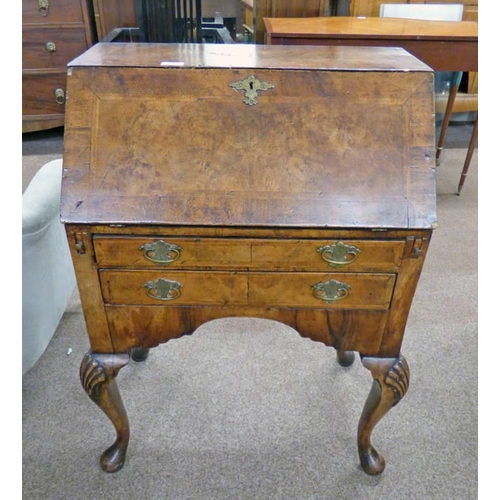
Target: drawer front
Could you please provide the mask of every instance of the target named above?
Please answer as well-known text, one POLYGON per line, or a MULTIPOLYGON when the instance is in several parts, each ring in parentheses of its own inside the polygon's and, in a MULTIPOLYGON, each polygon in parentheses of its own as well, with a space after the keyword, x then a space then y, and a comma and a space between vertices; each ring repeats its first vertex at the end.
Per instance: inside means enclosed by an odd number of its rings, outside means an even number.
POLYGON ((254 273, 159 271, 135 271, 101 270, 100 275, 103 297, 106 304, 143 305, 226 305, 260 307, 270 307, 384 309, 389 308, 396 277, 392 274, 320 273, 254 273))
POLYGON ((22 20, 25 24, 30 23, 43 24, 60 23, 83 22, 83 15, 82 11, 81 0, 23 0, 22 5, 22 20))
POLYGON ((22 109, 23 115, 63 114, 65 109, 66 72, 34 73, 23 74, 22 81, 23 85, 22 96, 22 109))
POLYGON ((100 275, 102 291, 105 303, 111 304, 162 305, 215 305, 228 304, 243 305, 247 303, 248 287, 246 278, 243 274, 225 273, 170 272, 114 271, 101 271, 100 275))
POLYGON ((87 49, 85 30, 82 26, 81 28, 35 28, 37 29, 23 28, 22 41, 23 46, 22 53, 23 69, 38 69, 61 68, 65 70, 67 62, 75 58, 87 49))
POLYGON ((100 267, 123 267, 185 269, 229 269, 315 271, 354 272, 390 272, 398 269, 405 245, 403 240, 387 241, 365 240, 278 240, 195 238, 167 238, 109 237, 94 237, 94 247, 97 261, 100 267))

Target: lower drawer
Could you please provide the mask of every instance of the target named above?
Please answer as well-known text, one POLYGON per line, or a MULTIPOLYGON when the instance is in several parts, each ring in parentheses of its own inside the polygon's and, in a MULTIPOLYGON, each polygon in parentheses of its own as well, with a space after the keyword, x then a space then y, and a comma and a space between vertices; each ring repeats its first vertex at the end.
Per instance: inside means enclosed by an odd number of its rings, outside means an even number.
POLYGON ((138 271, 100 270, 101 285, 104 301, 108 304, 139 305, 206 305, 213 306, 228 305, 260 307, 339 308, 372 309, 389 309, 395 281, 395 274, 345 273, 280 273, 276 272, 262 273, 228 272, 138 271))
POLYGON ((44 115, 48 114, 52 115, 63 114, 65 109, 66 72, 40 72, 31 71, 23 73, 22 80, 23 87, 22 94, 22 115, 44 115))

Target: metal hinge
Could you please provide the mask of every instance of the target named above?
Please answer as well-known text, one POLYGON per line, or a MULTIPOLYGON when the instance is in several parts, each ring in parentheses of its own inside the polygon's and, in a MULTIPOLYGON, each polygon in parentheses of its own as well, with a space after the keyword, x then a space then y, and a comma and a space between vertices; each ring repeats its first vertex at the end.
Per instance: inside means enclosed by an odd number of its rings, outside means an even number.
POLYGON ((410 236, 406 238, 406 243, 403 255, 403 258, 410 258, 415 259, 420 257, 422 253, 422 249, 424 238, 419 237, 410 236))

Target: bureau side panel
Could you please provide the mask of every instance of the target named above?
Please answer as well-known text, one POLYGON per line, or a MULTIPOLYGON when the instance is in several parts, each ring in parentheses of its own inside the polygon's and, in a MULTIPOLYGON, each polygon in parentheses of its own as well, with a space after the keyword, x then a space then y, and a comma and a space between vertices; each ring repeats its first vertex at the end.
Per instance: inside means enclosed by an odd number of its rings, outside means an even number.
MULTIPOLYGON (((389 317, 386 329, 380 348, 380 355, 395 357, 399 355, 403 338, 411 306, 422 270, 432 233, 430 231, 425 238, 422 238, 421 243, 417 243, 417 248, 412 248, 408 244, 407 254, 402 261, 391 304, 391 313, 389 317)), ((411 244, 411 239, 407 241, 411 244)))
POLYGON ((91 233, 84 230, 73 230, 67 227, 67 233, 68 241, 76 274, 78 287, 88 334, 92 352, 113 353, 113 348, 109 328, 102 298, 99 277, 94 261, 91 233))

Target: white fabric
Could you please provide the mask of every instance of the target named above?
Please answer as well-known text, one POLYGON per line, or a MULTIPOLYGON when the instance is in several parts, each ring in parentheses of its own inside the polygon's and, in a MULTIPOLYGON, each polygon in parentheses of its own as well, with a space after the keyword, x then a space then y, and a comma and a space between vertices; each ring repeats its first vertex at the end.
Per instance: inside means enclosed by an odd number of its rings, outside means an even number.
POLYGON ((380 17, 387 17, 413 19, 428 20, 457 21, 461 21, 463 17, 463 4, 381 4, 380 9, 380 17))
POLYGON ((23 374, 33 367, 45 350, 51 339, 67 306, 69 300, 77 285, 64 228, 60 222, 59 217, 62 171, 62 160, 54 160, 44 165, 36 174, 22 196, 22 284, 23 288, 22 335, 22 370, 23 374))

